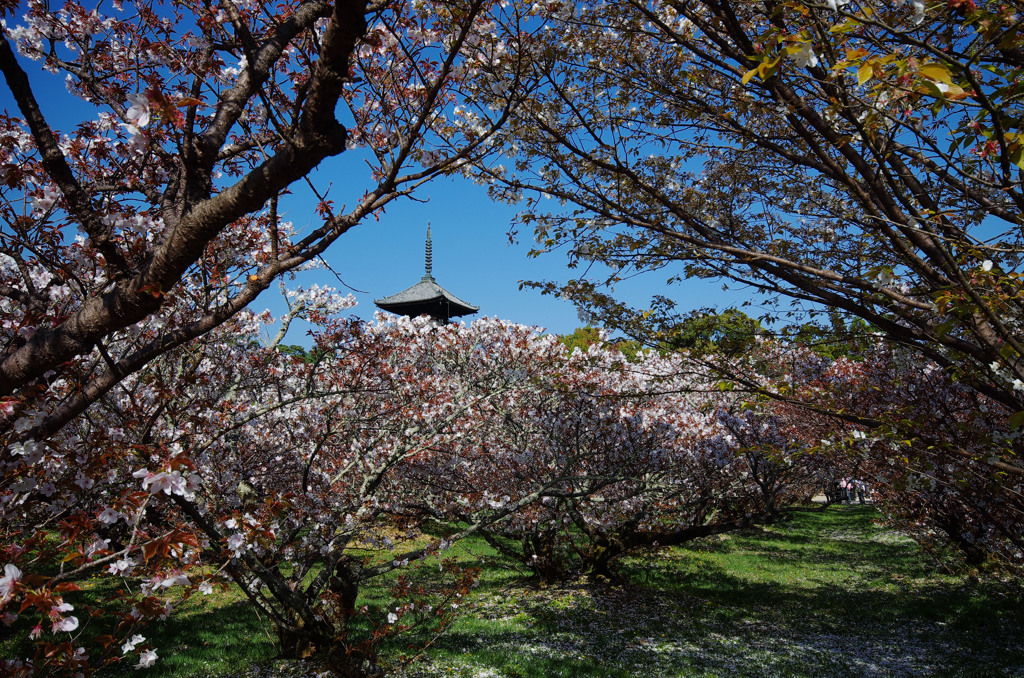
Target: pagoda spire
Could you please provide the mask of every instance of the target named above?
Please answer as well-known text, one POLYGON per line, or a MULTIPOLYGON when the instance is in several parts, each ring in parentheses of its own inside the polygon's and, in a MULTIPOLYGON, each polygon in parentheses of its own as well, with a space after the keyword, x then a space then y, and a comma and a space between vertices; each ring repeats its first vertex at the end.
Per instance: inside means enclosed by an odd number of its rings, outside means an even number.
POLYGON ((420 281, 399 293, 373 301, 377 306, 383 310, 400 315, 415 317, 425 314, 430 316, 438 322, 448 323, 452 318, 477 313, 479 308, 460 299, 439 285, 432 275, 432 238, 431 227, 428 221, 425 246, 425 272, 420 281))
POLYGON ((426 233, 425 256, 425 274, 422 279, 426 281, 433 281, 432 270, 432 240, 430 223, 428 222, 427 232, 426 233))

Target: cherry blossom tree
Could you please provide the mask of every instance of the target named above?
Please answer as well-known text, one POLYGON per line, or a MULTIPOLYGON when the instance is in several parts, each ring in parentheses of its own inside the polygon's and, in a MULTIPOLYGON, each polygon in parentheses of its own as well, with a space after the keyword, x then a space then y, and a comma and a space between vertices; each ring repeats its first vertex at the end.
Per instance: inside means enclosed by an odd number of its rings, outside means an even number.
POLYGON ((858 413, 866 418, 836 441, 856 464, 859 476, 870 481, 883 514, 901 529, 932 548, 952 544, 967 563, 977 565, 995 560, 1018 571, 1024 566, 1024 535, 1020 529, 1024 515, 1024 485, 1016 474, 1000 472, 997 451, 1018 445, 1019 431, 1007 427, 1008 410, 999 403, 954 380, 935 363, 922 367, 913 355, 880 346, 862 361, 836 360, 825 377, 833 382, 814 396, 823 407, 858 413), (914 436, 904 434, 912 421, 914 436))
MULTIPOLYGON (((452 540, 509 519, 546 497, 564 496, 564 488, 607 484, 630 473, 624 462, 588 449, 545 459, 523 438, 502 437, 517 427, 532 429, 536 402, 551 412, 568 412, 570 403, 592 406, 566 389, 603 379, 604 371, 585 361, 569 362, 565 346, 533 329, 486 319, 467 327, 406 319, 368 324, 336 318, 351 302, 328 289, 288 292, 290 311, 282 326, 301 316, 322 326, 307 361, 277 350, 281 332, 268 347, 256 341, 272 318, 242 312, 198 340, 165 353, 125 379, 79 417, 5 467, 5 485, 11 489, 3 522, 8 570, 1 612, 14 632, 38 639, 38 650, 6 669, 58 673, 95 669, 120 660, 149 666, 161 651, 146 640, 145 625, 172 613, 179 595, 198 595, 233 582, 277 629, 283 654, 295 657, 317 654, 345 676, 374 673, 376 646, 389 635, 424 626, 444 629, 473 575, 443 560, 429 592, 406 571, 439 554, 443 544, 424 538, 417 528, 422 517, 457 515, 461 523, 452 540), (88 575, 123 581, 119 594, 96 616, 71 594, 88 575), (356 605, 362 586, 385 575, 397 577, 387 609, 356 605), (521 472, 542 459, 551 472, 526 476, 521 472)), ((600 422, 605 410, 584 420, 600 422)), ((593 434, 617 428, 594 426, 593 434)))
MULTIPOLYGON (((833 312, 845 320, 855 317, 918 356, 921 370, 931 363, 1000 405, 1014 427, 1024 422, 1024 348, 1020 344, 1021 150, 1017 96, 1020 63, 1019 8, 1015 3, 975 2, 780 1, 749 3, 710 1, 555 2, 542 5, 549 48, 531 63, 542 85, 500 136, 510 162, 477 167, 501 200, 526 201, 520 224, 534 229, 539 252, 565 248, 574 267, 602 261, 611 271, 604 280, 545 285, 582 303, 590 317, 610 328, 625 328, 653 345, 671 338, 681 319, 669 299, 661 297, 648 309, 632 309, 596 284, 664 268, 671 281, 691 277, 725 279, 764 294, 770 304, 767 321, 775 323, 788 314, 833 312)), ((987 450, 977 461, 1012 477, 1024 476, 1018 444, 987 450)))
MULTIPOLYGON (((74 673, 125 661, 144 668, 158 660, 161 649, 147 640, 147 626, 172 613, 177 600, 233 583, 277 630, 285 656, 319 656, 344 675, 375 673, 377 645, 386 637, 417 627, 445 628, 471 583, 472 574, 443 559, 443 544, 418 530, 426 517, 453 525, 448 541, 479 532, 545 578, 560 578, 581 569, 608 576, 616 559, 627 553, 734 529, 771 514, 785 483, 752 463, 783 437, 777 425, 738 408, 746 395, 720 390, 708 371, 673 354, 642 353, 632 360, 600 344, 574 351, 532 329, 484 318, 468 327, 405 319, 369 323, 337 318, 352 302, 325 288, 286 292, 289 309, 281 328, 300 316, 321 327, 305 359, 279 350, 282 331, 266 346, 257 341, 273 318, 244 311, 196 341, 168 351, 125 379, 41 446, 24 444, 5 467, 4 574, 0 612, 13 633, 37 641, 37 650, 5 665, 8 671, 74 673), (74 591, 90 575, 119 581, 119 593, 99 611, 85 606, 74 591), (368 581, 393 576, 392 598, 383 608, 358 605, 358 595, 368 581), (409 572, 430 557, 442 567, 426 588, 409 572)), ((820 374, 825 361, 812 352, 793 374, 820 374)))
MULTIPOLYGON (((936 363, 922 363, 914 352, 892 347, 877 337, 871 346, 855 353, 831 359, 805 346, 760 340, 756 350, 726 368, 719 363, 716 371, 726 373, 728 387, 761 394, 760 405, 784 447, 798 441, 805 455, 797 475, 824 483, 850 477, 870 484, 874 501, 888 521, 941 555, 951 543, 965 561, 975 564, 996 562, 1019 572, 1024 554, 1020 529, 1024 508, 1020 500, 1024 487, 1015 473, 1005 471, 997 452, 1019 445, 1020 432, 1008 425, 1008 409, 951 376, 936 363)), ((743 429, 729 425, 742 440, 743 429)), ((795 480, 790 487, 808 483, 795 480)))
MULTIPOLYGON (((564 366, 545 387, 524 400, 519 392, 511 417, 497 418, 497 426, 479 430, 485 456, 467 465, 428 471, 439 487, 460 496, 446 511, 432 511, 430 516, 457 526, 485 506, 500 507, 540 486, 546 487, 541 498, 500 520, 484 524, 479 531, 500 554, 544 581, 558 581, 584 574, 610 578, 620 557, 705 537, 779 517, 778 506, 791 485, 785 473, 775 473, 768 482, 769 449, 780 433, 773 427, 749 420, 753 413, 739 410, 746 394, 722 392, 713 374, 677 354, 642 353, 630 358, 610 347, 595 343, 564 356, 564 366)), ((790 455, 801 466, 794 441, 776 457, 781 461, 790 455)))
POLYGON ((36 441, 59 429, 124 378, 163 352, 199 337, 240 311, 278 278, 312 263, 345 232, 425 182, 487 152, 487 141, 505 118, 523 81, 505 41, 523 38, 516 4, 483 2, 328 2, 303 0, 270 7, 258 2, 203 4, 171 1, 88 6, 29 1, 22 17, 8 16, 0 45, 0 67, 17 108, 0 118, 2 144, 2 284, 4 345, 0 360, 0 387, 7 426, 27 419, 36 441), (35 80, 41 69, 63 75, 82 124, 59 131, 47 119, 35 80), (287 221, 282 197, 299 187, 317 202, 321 223, 303 231, 287 221), (327 158, 339 155, 352 160, 336 185, 317 185, 308 174, 327 158), (490 74, 489 101, 483 106, 462 82, 476 72, 490 74), (80 385, 55 394, 49 385, 60 380, 80 385), (163 328, 154 335, 138 331, 150 323, 163 328), (507 104, 493 103, 500 90, 507 104))
MULTIPOLYGON (((298 634, 332 580, 301 596, 287 594, 288 578, 256 557, 246 560, 251 537, 269 554, 279 534, 263 502, 248 511, 256 476, 275 488, 294 486, 306 450, 285 444, 316 439, 281 416, 290 407, 312 420, 334 421, 339 383, 324 377, 325 348, 319 362, 299 363, 257 342, 265 317, 243 310, 275 281, 311 266, 345 232, 428 181, 482 156, 525 83, 506 40, 527 40, 515 2, 322 2, 201 4, 171 0, 90 5, 27 2, 20 17, 5 3, 0 68, 16 108, 0 115, 0 332, 0 521, 5 569, 0 588, 3 622, 41 644, 3 670, 76 673, 124 657, 149 667, 158 657, 136 625, 170 612, 163 595, 171 588, 215 585, 190 573, 199 564, 215 562, 248 592, 270 590, 275 623, 328 655, 348 641, 337 615, 298 634), (114 601, 125 613, 108 629, 71 599, 81 577, 98 572, 143 582, 142 589, 124 585, 114 601), (63 130, 54 126, 45 71, 63 76, 69 96, 66 112, 82 121, 63 130), (287 221, 288 195, 303 190, 317 205, 320 222, 304 230, 287 221), (309 174, 327 158, 342 155, 345 181, 319 185, 309 174), (481 103, 465 78, 482 73, 489 99, 481 103), (272 437, 271 423, 290 432, 277 446, 254 447, 272 437)), ((290 313, 323 323, 340 309, 321 289, 293 298, 290 313)), ((391 468, 386 462, 363 494, 344 494, 346 505, 362 507, 391 468)))
POLYGON ((719 420, 732 436, 748 482, 749 491, 757 494, 757 502, 746 502, 773 519, 778 519, 791 507, 809 503, 825 484, 821 456, 817 449, 822 436, 831 434, 836 426, 829 418, 783 403, 765 402, 760 398, 738 401, 730 411, 724 410, 719 413, 719 420))

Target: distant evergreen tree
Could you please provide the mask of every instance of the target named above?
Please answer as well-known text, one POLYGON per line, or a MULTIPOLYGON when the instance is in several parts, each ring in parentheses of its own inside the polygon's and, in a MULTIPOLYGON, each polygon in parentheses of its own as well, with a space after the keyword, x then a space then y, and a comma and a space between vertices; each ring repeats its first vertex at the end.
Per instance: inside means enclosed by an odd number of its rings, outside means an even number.
POLYGON ((765 332, 760 322, 734 307, 718 312, 710 308, 696 311, 679 325, 664 347, 670 350, 685 349, 693 355, 699 356, 713 353, 728 356, 741 354, 749 350, 756 340, 757 335, 765 332))
POLYGON ((634 360, 638 352, 643 348, 641 344, 633 340, 605 340, 601 338, 601 329, 588 325, 577 329, 572 334, 559 336, 558 341, 566 346, 571 351, 576 348, 586 352, 588 347, 595 344, 611 346, 622 353, 629 360, 634 360))

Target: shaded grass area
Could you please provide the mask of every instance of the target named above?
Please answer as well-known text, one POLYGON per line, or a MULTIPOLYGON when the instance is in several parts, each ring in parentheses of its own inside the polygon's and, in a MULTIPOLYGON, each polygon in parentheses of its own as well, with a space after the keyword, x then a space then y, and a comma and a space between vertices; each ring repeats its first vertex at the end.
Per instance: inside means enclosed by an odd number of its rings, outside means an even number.
MULTIPOLYGON (((224 676, 237 672, 239 668, 269 661, 277 655, 278 651, 267 627, 263 625, 239 590, 233 587, 227 590, 215 589, 211 595, 196 594, 186 601, 171 593, 176 608, 166 621, 153 621, 135 626, 131 632, 143 635, 146 639, 145 644, 157 650, 159 659, 153 666, 140 672, 133 667, 139 655, 132 653, 131 663, 115 664, 102 669, 97 675, 110 676, 129 675, 166 678, 203 675, 224 676)), ((73 637, 74 646, 82 646, 96 658, 96 635, 114 633, 123 640, 126 632, 116 630, 117 620, 108 615, 91 616, 87 610, 103 604, 116 596, 118 585, 108 577, 95 577, 82 582, 82 590, 65 594, 64 599, 75 606, 75 612, 81 623, 73 637)), ((32 656, 35 648, 26 639, 27 620, 19 620, 9 634, 0 626, 0 658, 32 656)))
POLYGON ((238 592, 232 591, 213 600, 194 597, 164 623, 150 627, 147 637, 160 655, 160 661, 144 673, 129 670, 124 673, 151 677, 172 678, 188 676, 212 676, 229 675, 238 672, 239 668, 271 661, 277 654, 276 640, 269 625, 262 624, 247 601, 238 592))
MULTIPOLYGON (((481 540, 466 540, 447 553, 466 563, 482 566, 480 582, 467 602, 468 611, 413 664, 395 668, 393 675, 408 678, 443 676, 491 678, 717 676, 1024 676, 1024 586, 1019 582, 941 573, 913 542, 875 524, 877 514, 871 506, 833 506, 822 512, 798 512, 791 521, 712 538, 622 563, 620 582, 579 582, 543 589, 518 572, 498 566, 494 552, 481 540)), ((156 666, 140 674, 128 667, 115 673, 162 677, 316 675, 315 664, 276 661, 272 634, 235 590, 190 598, 165 624, 151 626, 146 633, 161 657, 156 666)), ((382 662, 392 662, 409 648, 398 644, 383 647, 382 662)), ((367 590, 361 603, 386 602, 386 582, 377 590, 367 590)))
POLYGON ((1023 676, 1024 668, 1024 609, 1021 584, 940 574, 914 543, 874 524, 876 513, 872 507, 834 506, 824 513, 799 513, 787 523, 726 535, 624 563, 624 581, 613 585, 578 582, 573 586, 542 590, 522 581, 484 581, 477 592, 475 618, 465 619, 433 649, 428 662, 407 668, 403 676, 610 676, 1023 676))

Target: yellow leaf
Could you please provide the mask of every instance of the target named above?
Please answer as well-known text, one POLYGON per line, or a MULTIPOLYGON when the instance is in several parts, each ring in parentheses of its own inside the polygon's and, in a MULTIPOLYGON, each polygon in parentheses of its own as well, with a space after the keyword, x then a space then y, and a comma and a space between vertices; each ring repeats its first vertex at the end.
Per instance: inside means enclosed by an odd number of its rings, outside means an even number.
POLYGON ((858 84, 863 84, 873 77, 873 66, 869 63, 865 63, 858 69, 857 74, 858 84))
POLYGON ((967 97, 967 93, 961 88, 957 85, 954 84, 949 86, 947 91, 944 93, 947 99, 955 100, 959 100, 967 97))
POLYGON ((829 30, 829 32, 835 34, 848 33, 854 30, 860 26, 862 23, 854 18, 850 18, 834 25, 829 30))
POLYGON ((741 79, 741 83, 745 85, 752 79, 754 75, 758 74, 759 66, 746 72, 741 79))
POLYGON ((915 89, 920 92, 939 99, 945 98, 945 91, 934 82, 929 80, 926 80, 918 84, 918 85, 915 89))
POLYGON ((952 76, 946 66, 940 63, 935 62, 923 65, 918 69, 921 75, 933 81, 941 82, 951 86, 952 82, 952 76))

